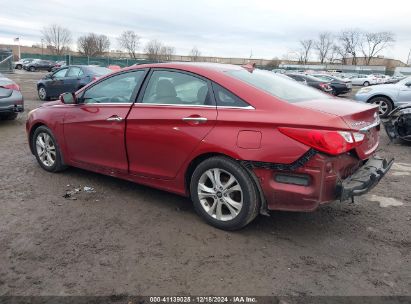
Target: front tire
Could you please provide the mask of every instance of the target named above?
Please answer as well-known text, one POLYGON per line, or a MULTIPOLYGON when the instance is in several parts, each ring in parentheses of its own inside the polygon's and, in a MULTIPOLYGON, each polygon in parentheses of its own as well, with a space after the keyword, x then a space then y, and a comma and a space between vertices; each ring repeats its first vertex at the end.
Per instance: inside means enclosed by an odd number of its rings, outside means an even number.
POLYGON ((19 63, 16 67, 16 69, 21 70, 22 70, 22 65, 20 64, 19 63))
POLYGON ((390 99, 389 99, 385 97, 374 97, 368 102, 379 106, 379 115, 382 119, 383 118, 387 117, 389 113, 393 110, 393 105, 390 99))
POLYGON ((33 151, 40 166, 45 170, 49 172, 58 172, 63 170, 67 167, 63 163, 61 155, 60 149, 54 136, 50 129, 45 126, 39 126, 34 132, 31 143, 33 151))
POLYGON ((371 84, 367 81, 366 80, 363 84, 364 87, 366 87, 370 85, 371 84))
POLYGON ((257 216, 260 204, 258 190, 256 186, 246 170, 239 164, 235 161, 226 157, 222 157, 218 156, 207 159, 198 165, 192 175, 190 186, 190 191, 195 210, 206 222, 215 227, 226 230, 238 230, 245 226, 249 223, 257 216))
POLYGON ((45 101, 46 101, 50 98, 47 95, 47 91, 45 87, 42 85, 41 84, 38 88, 38 95, 40 99, 40 100, 45 101))
POLYGON ((34 72, 36 71, 36 68, 34 66, 30 66, 32 67, 29 67, 29 71, 34 72))

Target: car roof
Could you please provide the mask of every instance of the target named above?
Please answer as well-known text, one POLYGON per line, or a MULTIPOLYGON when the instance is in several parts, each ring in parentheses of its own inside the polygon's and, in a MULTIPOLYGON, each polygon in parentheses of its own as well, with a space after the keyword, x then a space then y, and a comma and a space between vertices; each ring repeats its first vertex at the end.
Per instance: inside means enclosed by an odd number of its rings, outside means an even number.
POLYGON ((169 62, 165 63, 155 63, 135 65, 130 67, 124 68, 123 70, 135 69, 140 68, 161 68, 178 69, 190 71, 193 70, 200 72, 202 71, 206 73, 210 71, 219 72, 223 72, 233 70, 240 70, 244 69, 243 67, 236 65, 205 62, 169 62))

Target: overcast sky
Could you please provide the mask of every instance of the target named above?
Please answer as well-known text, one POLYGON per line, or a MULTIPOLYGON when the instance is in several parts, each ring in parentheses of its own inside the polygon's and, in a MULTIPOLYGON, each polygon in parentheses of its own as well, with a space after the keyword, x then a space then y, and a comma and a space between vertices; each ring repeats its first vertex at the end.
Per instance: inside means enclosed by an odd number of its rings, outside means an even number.
POLYGON ((55 23, 68 28, 73 32, 74 46, 78 36, 90 32, 94 32, 107 35, 111 40, 111 49, 118 49, 116 38, 123 30, 133 30, 142 37, 142 44, 151 39, 157 39, 176 48, 176 53, 186 55, 196 45, 203 55, 235 57, 249 57, 251 52, 253 58, 272 58, 276 56, 280 58, 298 48, 298 41, 302 39, 315 38, 320 31, 338 32, 342 29, 355 28, 371 31, 393 31, 397 40, 393 47, 385 51, 383 55, 406 61, 411 45, 411 1, 349 0, 334 1, 330 0, 288 0, 284 1, 246 0, 105 0, 39 0, 35 1, 25 0, 0 0, 0 43, 13 43, 13 37, 21 37, 21 44, 30 45, 41 42, 41 29, 49 24, 55 23))

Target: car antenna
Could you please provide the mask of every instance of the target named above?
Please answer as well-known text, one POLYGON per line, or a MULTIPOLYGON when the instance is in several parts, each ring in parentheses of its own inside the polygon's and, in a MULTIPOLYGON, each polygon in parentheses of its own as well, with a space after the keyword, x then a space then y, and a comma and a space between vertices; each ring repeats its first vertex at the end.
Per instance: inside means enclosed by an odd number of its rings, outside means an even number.
POLYGON ((247 64, 240 66, 242 67, 248 71, 248 72, 252 73, 256 67, 256 63, 247 63, 247 64))

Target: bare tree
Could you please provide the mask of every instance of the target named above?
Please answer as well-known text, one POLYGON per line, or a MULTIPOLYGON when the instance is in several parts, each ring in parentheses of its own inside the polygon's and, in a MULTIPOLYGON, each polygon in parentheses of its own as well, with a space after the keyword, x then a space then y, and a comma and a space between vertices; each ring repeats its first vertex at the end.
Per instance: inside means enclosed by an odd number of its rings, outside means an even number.
POLYGON ((298 60, 303 62, 301 63, 307 64, 310 54, 311 50, 313 46, 313 40, 309 39, 307 40, 301 40, 300 43, 302 48, 300 54, 300 60, 298 60))
POLYGON ((340 49, 338 45, 334 44, 330 47, 326 60, 327 58, 328 62, 333 63, 340 57, 342 57, 340 53, 340 49))
POLYGON ((89 34, 79 37, 77 42, 77 46, 80 53, 87 56, 97 56, 102 55, 109 50, 110 42, 109 38, 107 36, 103 35, 98 35, 94 33, 89 33, 89 34))
POLYGON ((318 56, 321 64, 323 64, 327 57, 333 45, 333 39, 334 41, 333 35, 329 32, 323 32, 319 34, 318 38, 319 39, 314 42, 314 49, 318 51, 318 56))
POLYGON ((363 36, 360 30, 355 29, 351 29, 349 30, 345 30, 341 32, 338 38, 340 42, 341 53, 344 53, 344 57, 346 55, 351 55, 352 57, 352 64, 355 65, 357 64, 357 54, 358 50, 361 45, 362 36, 363 36))
POLYGON ((175 54, 175 48, 171 46, 167 46, 165 45, 163 46, 162 46, 160 51, 161 55, 161 60, 166 61, 170 61, 172 60, 172 56, 175 54))
POLYGON ((191 50, 189 54, 189 55, 191 59, 191 61, 198 61, 200 56, 201 56, 201 52, 199 51, 197 47, 194 46, 191 50))
POLYGON ((146 44, 145 48, 145 52, 147 55, 149 60, 156 61, 170 61, 175 53, 175 49, 174 47, 165 45, 161 42, 157 40, 151 40, 146 44))
POLYGON ((134 31, 128 30, 130 31, 125 31, 117 38, 119 46, 122 48, 126 50, 131 58, 135 59, 137 58, 136 53, 137 50, 140 44, 140 38, 134 31))
POLYGON ((145 52, 147 55, 149 60, 156 61, 160 61, 161 57, 161 50, 162 46, 163 46, 161 42, 157 40, 152 40, 148 42, 145 47, 145 52))
POLYGON ((50 45, 52 50, 54 54, 58 55, 62 55, 66 51, 69 49, 69 46, 72 41, 72 36, 70 30, 55 24, 53 24, 43 28, 42 33, 43 38, 47 44, 45 45, 50 45))
POLYGON ((276 57, 274 58, 267 63, 266 67, 272 69, 278 68, 281 63, 281 60, 276 57))
POLYGON ((362 43, 361 48, 363 54, 366 62, 366 65, 370 65, 371 60, 379 53, 386 48, 395 41, 393 32, 376 32, 374 33, 368 32, 364 34, 362 43))

